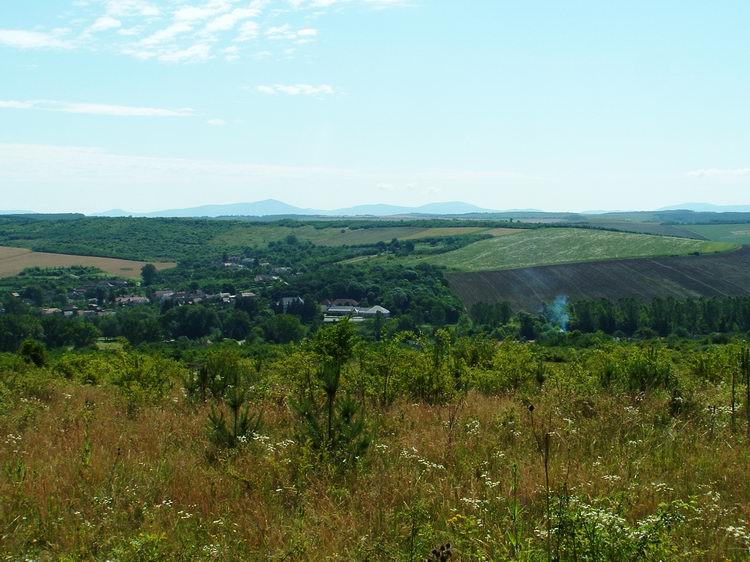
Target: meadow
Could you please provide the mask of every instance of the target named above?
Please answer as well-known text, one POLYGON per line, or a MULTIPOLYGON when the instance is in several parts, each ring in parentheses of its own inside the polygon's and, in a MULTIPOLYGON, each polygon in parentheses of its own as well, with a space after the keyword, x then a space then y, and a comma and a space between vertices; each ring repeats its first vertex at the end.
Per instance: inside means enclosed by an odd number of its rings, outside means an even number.
POLYGON ((292 234, 300 240, 309 241, 317 245, 328 246, 343 246, 372 245, 381 242, 389 242, 394 239, 405 240, 416 240, 477 234, 486 234, 490 236, 500 236, 520 232, 521 229, 476 227, 416 227, 412 226, 396 227, 390 226, 367 228, 334 227, 318 228, 311 226, 292 227, 276 225, 271 226, 257 225, 250 226, 238 225, 209 241, 217 247, 260 246, 272 241, 282 240, 292 234))
MULTIPOLYGON (((33 268, 68 268, 76 266, 94 267, 110 275, 135 279, 141 277, 141 269, 146 263, 137 261, 109 258, 50 253, 36 252, 22 248, 6 247, 0 246, 0 278, 14 277, 26 269, 33 268)), ((162 262, 155 262, 155 267, 160 271, 176 267, 176 263, 162 262)))
POLYGON ((450 544, 451 560, 738 560, 750 557, 750 454, 742 345, 669 348, 659 344, 602 343, 589 350, 551 349, 529 344, 461 338, 444 331, 429 339, 412 339, 407 335, 375 345, 352 342, 334 327, 308 343, 260 356, 228 347, 188 359, 170 359, 133 350, 64 355, 34 363, 9 354, 0 356, 0 545, 6 559, 155 561, 160 560, 441 560, 440 547, 450 544), (331 367, 338 373, 337 383, 326 374, 331 367), (326 428, 326 409, 334 418, 326 428))
POLYGON ((643 257, 713 253, 735 249, 737 245, 721 242, 711 242, 681 238, 585 229, 561 228, 525 230, 512 236, 503 236, 479 241, 450 252, 411 259, 462 271, 487 271, 531 267, 543 265, 643 257))
POLYGON ((710 240, 736 244, 750 244, 750 223, 745 223, 741 224, 721 224, 699 225, 691 225, 687 228, 691 231, 710 240))

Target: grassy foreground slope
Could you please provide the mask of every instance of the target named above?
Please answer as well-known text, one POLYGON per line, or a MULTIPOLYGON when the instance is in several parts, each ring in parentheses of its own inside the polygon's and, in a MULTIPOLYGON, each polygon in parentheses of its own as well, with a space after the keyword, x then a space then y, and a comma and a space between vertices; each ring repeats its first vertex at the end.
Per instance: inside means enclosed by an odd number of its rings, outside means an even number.
POLYGON ((555 228, 522 231, 512 236, 504 236, 480 241, 454 251, 422 258, 428 263, 462 271, 486 271, 530 267, 542 265, 656 256, 685 255, 697 252, 708 253, 727 251, 737 247, 731 244, 678 238, 582 229, 555 228))
POLYGON ((301 393, 310 392, 317 412, 324 398, 321 386, 308 387, 306 373, 320 365, 321 355, 301 346, 263 359, 263 369, 253 370, 254 357, 238 363, 251 387, 250 413, 262 412, 262 425, 230 447, 217 441, 210 419, 218 412, 230 416, 224 396, 203 401, 182 386, 194 367, 180 361, 133 351, 67 354, 40 368, 10 354, 0 354, 0 550, 3 560, 157 562, 301 561, 404 562, 425 561, 433 549, 449 542, 455 552, 450 561, 656 561, 743 560, 749 554, 750 458, 743 412, 738 408, 733 432, 729 385, 741 350, 738 345, 689 350, 620 343, 555 355, 556 361, 544 361, 546 350, 534 344, 444 340, 440 347, 387 343, 385 348, 370 347, 347 362, 341 376, 346 388, 360 388, 370 447, 357 449, 357 461, 339 446, 330 453, 314 448, 305 420, 291 406, 301 393), (381 375, 363 379, 361 373, 388 373, 391 401, 381 402, 381 375), (445 398, 437 403, 427 400, 437 389, 445 398))
POLYGON ((631 297, 648 300, 658 297, 667 298, 750 296, 750 248, 743 248, 734 252, 702 256, 667 257, 643 259, 614 260, 497 271, 449 273, 448 278, 451 288, 458 294, 465 306, 469 307, 478 302, 510 302, 515 310, 538 311, 544 302, 550 303, 563 294, 572 300, 598 298, 614 300, 631 297))

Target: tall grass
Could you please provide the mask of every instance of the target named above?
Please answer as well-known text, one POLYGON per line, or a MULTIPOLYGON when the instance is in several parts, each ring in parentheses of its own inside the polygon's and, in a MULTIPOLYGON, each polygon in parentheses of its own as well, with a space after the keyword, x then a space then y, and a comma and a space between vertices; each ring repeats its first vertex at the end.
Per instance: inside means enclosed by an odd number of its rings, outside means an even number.
MULTIPOLYGON (((211 401, 189 399, 180 382, 185 369, 174 364, 172 386, 153 385, 154 371, 133 360, 120 359, 132 368, 127 379, 104 373, 103 356, 92 356, 103 371, 98 378, 70 376, 70 361, 43 369, 8 356, 0 358, 0 551, 9 560, 424 560, 442 556, 439 546, 450 544, 451 560, 735 560, 750 557, 750 445, 744 432, 731 432, 730 370, 713 380, 695 376, 693 356, 626 347, 580 354, 564 363, 547 364, 541 388, 537 378, 539 356, 533 345, 516 350, 530 360, 512 376, 509 360, 503 356, 455 369, 457 346, 446 342, 439 363, 483 384, 457 390, 452 376, 444 379, 455 391, 435 394, 432 376, 418 377, 406 367, 388 375, 399 394, 384 404, 381 380, 373 383, 365 421, 373 443, 348 470, 341 470, 342 456, 326 458, 304 437, 304 427, 290 400, 306 379, 303 371, 289 371, 289 365, 303 365, 307 348, 270 362, 262 369, 266 391, 254 407, 263 411, 263 426, 229 448, 215 449, 210 429, 211 401), (641 381, 665 381, 661 360, 670 363, 669 383, 640 390, 641 381), (430 400, 420 400, 421 389, 410 388, 409 381, 427 380, 430 400), (159 394, 132 391, 139 377, 159 394), (638 384, 621 381, 635 366, 645 369, 634 373, 638 384), (487 385, 496 367, 503 384, 487 385), (674 408, 676 386, 683 406, 674 408)), ((342 393, 375 371, 355 360, 342 364, 342 393)), ((435 349, 405 346, 406 364, 435 370, 435 349)), ((727 365, 736 365, 737 350, 720 348, 727 365)))

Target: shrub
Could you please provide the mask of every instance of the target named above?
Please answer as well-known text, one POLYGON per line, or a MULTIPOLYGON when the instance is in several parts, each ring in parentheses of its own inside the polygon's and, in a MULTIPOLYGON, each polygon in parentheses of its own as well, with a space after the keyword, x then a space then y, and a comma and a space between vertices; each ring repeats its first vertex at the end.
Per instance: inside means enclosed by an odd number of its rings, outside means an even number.
POLYGON ((48 358, 46 346, 42 343, 32 339, 28 339, 23 341, 19 349, 18 353, 25 361, 38 367, 43 367, 48 363, 48 358))

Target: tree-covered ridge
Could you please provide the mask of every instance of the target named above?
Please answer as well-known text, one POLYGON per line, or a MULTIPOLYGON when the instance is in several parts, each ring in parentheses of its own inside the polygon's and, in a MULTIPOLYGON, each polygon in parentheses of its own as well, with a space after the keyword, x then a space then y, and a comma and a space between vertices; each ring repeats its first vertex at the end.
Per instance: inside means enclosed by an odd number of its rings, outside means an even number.
POLYGON ((41 251, 152 261, 176 260, 181 261, 217 251, 237 252, 247 248, 261 248, 292 235, 300 240, 328 246, 373 246, 378 242, 388 242, 393 238, 413 236, 432 238, 452 238, 456 229, 465 229, 468 236, 477 230, 503 227, 524 228, 524 225, 502 221, 454 221, 446 220, 400 221, 353 220, 309 221, 280 220, 276 221, 219 220, 178 218, 130 218, 81 217, 73 219, 38 220, 26 217, 0 216, 0 245, 19 246, 41 251), (437 231, 435 236, 429 234, 430 229, 437 231), (443 235, 438 231, 442 228, 447 230, 443 235))

